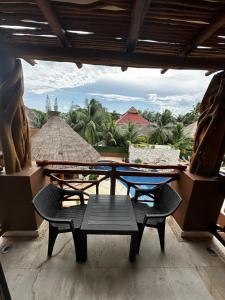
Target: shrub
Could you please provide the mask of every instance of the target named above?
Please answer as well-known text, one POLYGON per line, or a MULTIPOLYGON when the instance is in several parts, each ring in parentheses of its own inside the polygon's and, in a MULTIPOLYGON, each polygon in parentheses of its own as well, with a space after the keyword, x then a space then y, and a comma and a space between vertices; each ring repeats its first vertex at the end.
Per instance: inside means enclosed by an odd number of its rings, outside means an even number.
POLYGON ((97 180, 98 179, 98 175, 96 174, 90 174, 88 177, 89 180, 97 180))
POLYGON ((143 161, 139 158, 137 158, 137 160, 136 158, 134 162, 137 164, 141 164, 142 162, 143 161))

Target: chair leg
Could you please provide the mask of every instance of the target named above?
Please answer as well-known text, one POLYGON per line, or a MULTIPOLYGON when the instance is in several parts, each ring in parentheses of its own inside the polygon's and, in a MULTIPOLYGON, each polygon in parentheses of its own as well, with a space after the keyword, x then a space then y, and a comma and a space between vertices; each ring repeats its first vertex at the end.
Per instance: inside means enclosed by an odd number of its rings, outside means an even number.
POLYGON ((58 233, 58 230, 53 227, 50 224, 49 226, 49 233, 48 248, 48 256, 50 257, 52 256, 52 252, 54 247, 55 241, 57 237, 58 233))
POLYGON ((137 250, 137 254, 139 254, 140 248, 140 246, 144 230, 144 227, 142 223, 138 223, 138 228, 139 232, 138 233, 139 237, 138 235, 137 250))
POLYGON ((161 251, 164 251, 165 247, 165 219, 163 222, 158 224, 157 227, 159 238, 160 241, 161 251))

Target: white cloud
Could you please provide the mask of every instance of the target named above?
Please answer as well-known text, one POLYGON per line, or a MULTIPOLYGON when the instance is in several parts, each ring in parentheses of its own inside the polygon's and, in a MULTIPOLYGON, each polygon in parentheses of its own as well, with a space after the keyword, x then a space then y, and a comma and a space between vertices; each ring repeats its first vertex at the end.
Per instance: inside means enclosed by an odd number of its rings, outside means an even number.
POLYGON ((186 94, 182 95, 173 95, 169 96, 161 97, 156 94, 149 94, 148 97, 149 102, 153 104, 158 104, 160 108, 160 112, 164 111, 166 109, 172 110, 174 114, 180 114, 184 113, 188 111, 196 104, 202 99, 203 94, 202 92, 191 95, 186 94))
POLYGON ((38 61, 38 62, 35 66, 31 66, 23 62, 25 85, 26 91, 36 94, 41 94, 57 90, 66 88, 70 88, 82 86, 93 83, 102 78, 109 72, 113 73, 119 71, 119 70, 108 68, 110 67, 101 67, 88 65, 84 65, 82 69, 78 69, 75 64, 69 63, 47 62, 38 61))
POLYGON ((130 102, 134 102, 139 101, 146 102, 146 99, 142 97, 137 97, 127 96, 116 94, 109 94, 93 93, 88 93, 88 95, 106 100, 107 101, 117 101, 130 102))
POLYGON ((161 75, 159 69, 140 69, 130 68, 125 72, 121 72, 120 68, 116 67, 98 66, 84 65, 82 69, 77 69, 76 65, 71 63, 43 62, 39 60, 37 65, 33 67, 23 62, 24 69, 25 89, 30 94, 39 95, 66 89, 71 88, 76 98, 76 93, 81 91, 84 95, 92 96, 112 104, 114 100, 122 103, 129 102, 136 104, 143 103, 149 103, 150 108, 152 103, 157 110, 157 106, 161 111, 167 108, 171 110, 176 114, 185 112, 191 109, 193 105, 200 101, 209 83, 211 76, 205 77, 203 71, 195 71, 169 70, 166 74, 161 75))

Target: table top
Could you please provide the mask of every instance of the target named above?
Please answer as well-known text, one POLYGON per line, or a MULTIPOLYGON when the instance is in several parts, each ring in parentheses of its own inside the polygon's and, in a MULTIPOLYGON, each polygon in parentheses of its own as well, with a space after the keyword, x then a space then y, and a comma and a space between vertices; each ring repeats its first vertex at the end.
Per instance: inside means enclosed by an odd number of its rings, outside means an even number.
POLYGON ((100 234, 131 234, 139 231, 138 229, 134 212, 132 204, 129 196, 123 195, 117 195, 113 196, 109 195, 90 195, 90 196, 86 210, 81 227, 81 230, 87 233, 100 234))

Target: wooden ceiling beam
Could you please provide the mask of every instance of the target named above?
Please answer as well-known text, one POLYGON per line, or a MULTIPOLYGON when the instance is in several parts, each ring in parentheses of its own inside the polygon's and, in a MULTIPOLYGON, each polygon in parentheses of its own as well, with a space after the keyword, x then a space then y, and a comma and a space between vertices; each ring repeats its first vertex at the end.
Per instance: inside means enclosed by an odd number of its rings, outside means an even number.
POLYGON ((38 6, 48 23, 53 33, 57 36, 61 43, 63 47, 70 47, 72 46, 67 37, 66 32, 61 25, 57 15, 56 14, 49 0, 35 0, 38 6))
POLYGON ((180 54, 182 56, 186 56, 190 54, 196 47, 202 44, 206 41, 216 32, 225 24, 225 10, 224 10, 218 15, 214 19, 210 24, 205 26, 196 36, 185 48, 180 54))
MULTIPOLYGON (((194 38, 190 43, 185 46, 184 50, 183 50, 178 54, 181 56, 188 56, 191 52, 210 38, 216 32, 223 26, 225 25, 225 10, 223 10, 220 14, 215 17, 210 24, 206 25, 194 38)), ((163 74, 169 69, 163 69, 162 71, 161 69, 161 74, 163 74)))
POLYGON ((39 46, 16 43, 5 44, 1 46, 1 50, 21 58, 68 62, 81 61, 84 63, 97 65, 120 66, 124 66, 142 68, 171 68, 178 69, 185 68, 183 69, 216 70, 225 70, 225 59, 221 58, 209 58, 187 57, 182 57, 163 55, 157 55, 142 53, 132 53, 108 51, 89 49, 68 48, 64 48, 48 46, 39 46))
MULTIPOLYGON (((131 18, 129 31, 127 41, 127 53, 134 52, 137 44, 140 33, 141 28, 144 22, 144 19, 146 15, 152 0, 135 0, 134 3, 131 13, 131 18)), ((127 66, 125 66, 121 68, 123 72, 127 70, 127 66)))
MULTIPOLYGON (((4 29, 0 28, 0 42, 3 44, 9 42, 10 42, 11 38, 11 35, 7 33, 4 29)), ((29 64, 33 66, 36 64, 36 61, 33 59, 24 58, 25 61, 29 64)))
POLYGON ((205 76, 209 76, 219 71, 217 70, 208 70, 205 74, 205 76))
MULTIPOLYGON (((72 47, 72 45, 69 40, 67 36, 66 30, 64 29, 60 23, 59 19, 52 6, 49 0, 35 0, 38 6, 48 23, 52 31, 57 37, 60 41, 60 42, 63 47, 72 47)), ((82 64, 79 62, 75 62, 76 66, 77 64, 78 69, 82 68, 82 64)))
POLYGON ((37 63, 35 60, 28 58, 23 59, 29 64, 32 66, 36 65, 37 63))
POLYGON ((149 8, 151 1, 152 0, 135 0, 134 3, 134 5, 131 14, 131 20, 130 25, 127 42, 127 52, 134 52, 135 49, 137 44, 140 33, 140 31, 144 21, 144 19, 149 8))

